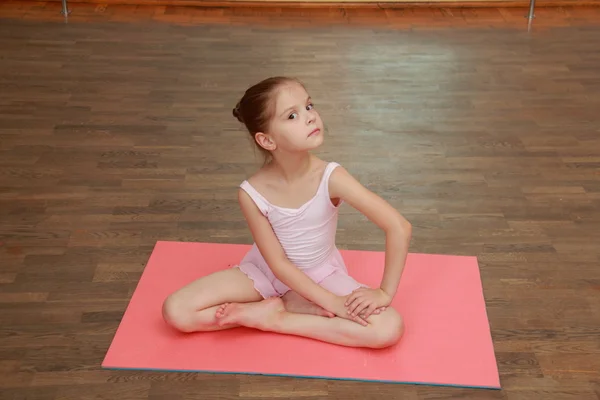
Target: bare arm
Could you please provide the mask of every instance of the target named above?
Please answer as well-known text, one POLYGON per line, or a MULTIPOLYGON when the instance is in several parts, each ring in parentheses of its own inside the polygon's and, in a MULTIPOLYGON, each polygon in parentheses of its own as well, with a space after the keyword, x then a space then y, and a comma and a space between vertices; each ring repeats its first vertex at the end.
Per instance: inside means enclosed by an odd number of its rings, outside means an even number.
POLYGON ((255 242, 260 252, 275 275, 282 282, 298 294, 327 310, 331 310, 336 299, 336 296, 313 281, 304 273, 295 266, 287 257, 269 222, 266 218, 260 211, 251 198, 244 190, 240 189, 238 193, 238 199, 243 213, 247 221, 255 242))
POLYGON ((385 258, 385 268, 380 288, 392 298, 395 296, 405 264, 412 233, 412 226, 402 215, 387 202, 363 186, 342 167, 337 167, 332 173, 329 184, 330 198, 340 198, 363 214, 385 232, 386 237, 385 258))

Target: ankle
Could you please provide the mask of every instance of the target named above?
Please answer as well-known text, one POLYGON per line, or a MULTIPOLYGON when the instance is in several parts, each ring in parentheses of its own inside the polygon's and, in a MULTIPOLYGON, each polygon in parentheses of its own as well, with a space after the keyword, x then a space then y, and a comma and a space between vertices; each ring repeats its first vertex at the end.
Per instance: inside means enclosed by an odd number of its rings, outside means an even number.
POLYGON ((284 309, 276 314, 268 323, 269 325, 269 330, 277 332, 282 331, 291 313, 284 309))

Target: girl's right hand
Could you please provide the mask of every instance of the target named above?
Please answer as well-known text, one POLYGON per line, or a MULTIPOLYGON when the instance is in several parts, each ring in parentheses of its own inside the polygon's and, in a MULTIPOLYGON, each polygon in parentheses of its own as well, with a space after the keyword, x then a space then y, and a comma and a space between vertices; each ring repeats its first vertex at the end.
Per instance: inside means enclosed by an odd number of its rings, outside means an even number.
POLYGON ((350 313, 348 309, 345 304, 347 300, 348 296, 336 296, 331 306, 326 309, 336 315, 336 316, 356 322, 363 326, 367 326, 369 324, 366 319, 359 315, 353 317, 350 313))

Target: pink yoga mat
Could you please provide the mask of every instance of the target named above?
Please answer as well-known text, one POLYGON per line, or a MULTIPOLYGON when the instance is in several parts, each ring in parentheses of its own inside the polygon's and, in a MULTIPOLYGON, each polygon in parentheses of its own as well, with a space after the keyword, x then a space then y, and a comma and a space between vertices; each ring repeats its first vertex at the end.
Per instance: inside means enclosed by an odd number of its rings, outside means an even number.
MULTIPOLYGON (((349 348, 300 337, 270 333, 244 328, 217 332, 185 334, 176 332, 164 323, 161 314, 162 302, 168 294, 191 281, 215 271, 227 268, 239 262, 251 246, 208 243, 157 242, 153 252, 102 364, 103 368, 122 369, 256 374, 352 380, 438 385, 500 389, 499 376, 487 317, 477 261, 475 257, 420 254, 409 254, 401 283, 393 305, 404 317, 406 328, 403 338, 395 347, 379 350, 349 348)), ((358 280, 372 286, 378 286, 382 275, 385 255, 381 252, 342 250, 350 274, 358 280)))

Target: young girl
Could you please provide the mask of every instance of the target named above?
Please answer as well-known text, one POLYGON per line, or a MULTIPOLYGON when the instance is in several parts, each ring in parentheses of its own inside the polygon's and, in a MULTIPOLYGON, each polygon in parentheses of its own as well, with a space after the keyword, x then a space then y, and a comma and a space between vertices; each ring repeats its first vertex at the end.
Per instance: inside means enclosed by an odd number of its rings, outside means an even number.
POLYGON ((265 164, 254 176, 241 183, 238 194, 239 204, 256 243, 237 266, 201 278, 185 286, 169 296, 164 302, 163 317, 168 324, 183 332, 213 331, 241 326, 285 334, 298 335, 345 346, 380 348, 394 345, 403 335, 403 320, 396 310, 389 306, 396 292, 406 260, 411 233, 411 224, 385 201, 365 188, 337 163, 322 161, 309 153, 324 143, 324 125, 303 85, 293 78, 276 77, 267 79, 249 88, 233 111, 234 116, 244 124, 258 147, 266 157, 265 164), (386 234, 385 270, 379 288, 369 288, 350 277, 335 243, 339 207, 344 202, 353 206, 381 228, 386 234))

